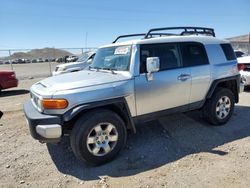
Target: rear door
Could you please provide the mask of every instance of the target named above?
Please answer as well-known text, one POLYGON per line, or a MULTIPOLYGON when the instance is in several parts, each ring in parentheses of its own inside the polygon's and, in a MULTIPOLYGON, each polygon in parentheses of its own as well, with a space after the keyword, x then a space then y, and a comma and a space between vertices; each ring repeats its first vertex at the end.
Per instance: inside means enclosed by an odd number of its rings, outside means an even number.
POLYGON ((210 83, 210 67, 208 57, 205 48, 202 43, 194 42, 183 42, 185 43, 180 43, 180 46, 182 57, 183 66, 186 67, 190 68, 191 82, 191 90, 189 102, 190 104, 201 101, 204 99, 209 87, 210 83))

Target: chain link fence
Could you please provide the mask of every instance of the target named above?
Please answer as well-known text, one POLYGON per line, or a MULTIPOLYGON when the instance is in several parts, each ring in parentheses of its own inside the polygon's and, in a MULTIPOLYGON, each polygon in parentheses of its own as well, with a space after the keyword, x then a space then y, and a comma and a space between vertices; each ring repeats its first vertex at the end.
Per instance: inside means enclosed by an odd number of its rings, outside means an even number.
POLYGON ((37 78, 42 77, 46 77, 51 76, 57 65, 64 63, 74 62, 75 61, 82 56, 88 54, 95 52, 97 48, 44 48, 42 49, 6 49, 0 50, 0 70, 14 70, 16 74, 18 79, 37 78))
POLYGON ((244 53, 246 54, 244 55, 250 55, 250 43, 248 42, 231 42, 232 46, 234 49, 234 50, 238 50, 243 52, 244 53))

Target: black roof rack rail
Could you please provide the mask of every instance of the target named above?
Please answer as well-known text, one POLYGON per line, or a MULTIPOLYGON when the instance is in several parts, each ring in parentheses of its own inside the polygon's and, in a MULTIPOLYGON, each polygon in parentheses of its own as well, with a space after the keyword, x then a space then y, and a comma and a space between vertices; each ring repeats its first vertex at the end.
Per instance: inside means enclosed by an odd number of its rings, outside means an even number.
POLYGON ((118 36, 112 43, 115 43, 121 38, 133 37, 140 36, 144 36, 147 34, 145 33, 139 33, 141 34, 136 34, 122 35, 118 36))
POLYGON ((174 34, 168 33, 165 35, 179 35, 196 34, 200 34, 209 35, 215 37, 215 33, 213 28, 197 27, 167 27, 163 28, 158 28, 150 29, 147 33, 144 38, 147 39, 147 38, 151 38, 154 33, 151 33, 155 31, 170 30, 185 30, 183 31, 179 34, 174 34))
MULTIPOLYGON (((120 38, 125 38, 129 37, 144 36, 145 38, 146 34, 147 33, 138 33, 140 34, 135 34, 121 35, 116 38, 112 43, 116 43, 120 38)), ((174 35, 176 34, 168 33, 153 33, 149 34, 150 37, 148 38, 151 38, 156 35, 159 35, 160 37, 163 36, 167 36, 174 35)))

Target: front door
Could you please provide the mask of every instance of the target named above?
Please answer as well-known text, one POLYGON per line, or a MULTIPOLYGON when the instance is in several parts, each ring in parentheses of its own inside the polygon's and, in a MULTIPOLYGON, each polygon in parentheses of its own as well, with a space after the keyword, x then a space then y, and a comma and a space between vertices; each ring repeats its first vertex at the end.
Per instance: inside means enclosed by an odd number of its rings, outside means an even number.
POLYGON ((190 97, 191 81, 190 68, 182 66, 178 45, 171 43, 167 44, 148 44, 140 46, 140 75, 137 77, 135 77, 135 87, 136 103, 137 115, 143 115, 182 106, 188 108, 189 98, 190 97), (146 77, 146 57, 159 57, 160 61, 160 71, 153 74, 153 80, 148 81, 146 77))

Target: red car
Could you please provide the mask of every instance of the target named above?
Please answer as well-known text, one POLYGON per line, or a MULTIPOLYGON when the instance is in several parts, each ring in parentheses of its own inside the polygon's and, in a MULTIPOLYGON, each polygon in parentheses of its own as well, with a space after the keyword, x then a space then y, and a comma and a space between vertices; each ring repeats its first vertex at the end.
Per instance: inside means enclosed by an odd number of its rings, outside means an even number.
POLYGON ((0 70, 0 93, 2 89, 6 89, 14 87, 17 87, 18 85, 18 81, 17 79, 14 71, 7 71, 9 70, 4 71, 0 70))

